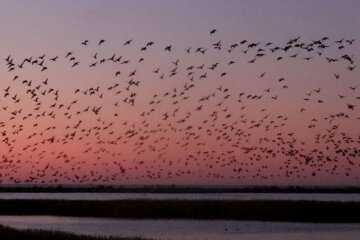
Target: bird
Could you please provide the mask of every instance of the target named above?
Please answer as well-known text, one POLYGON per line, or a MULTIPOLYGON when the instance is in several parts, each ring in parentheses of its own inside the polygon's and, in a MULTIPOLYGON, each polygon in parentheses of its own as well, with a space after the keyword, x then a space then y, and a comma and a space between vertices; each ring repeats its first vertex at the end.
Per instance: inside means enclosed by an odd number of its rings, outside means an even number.
POLYGON ((98 44, 98 46, 102 45, 105 41, 104 39, 101 39, 98 44))
POLYGON ((3 57, 3 77, 1 81, 0 110, 2 118, 0 122, 0 182, 13 183, 45 183, 106 184, 136 182, 175 182, 190 179, 201 182, 217 183, 226 182, 258 182, 269 183, 280 180, 305 181, 316 180, 320 177, 357 180, 358 176, 360 152, 358 148, 360 136, 356 129, 359 122, 358 109, 357 57, 350 49, 358 44, 355 39, 334 39, 329 36, 307 40, 299 35, 276 41, 261 38, 254 41, 247 39, 235 39, 215 29, 205 29, 205 39, 184 43, 174 37, 164 46, 153 44, 159 39, 131 38, 113 49, 108 45, 104 48, 99 46, 119 39, 86 39, 76 46, 67 46, 62 50, 42 48, 40 54, 21 55, 24 53, 8 54, 3 57))
POLYGON ((131 44, 132 40, 132 39, 128 40, 123 44, 123 46, 131 44))

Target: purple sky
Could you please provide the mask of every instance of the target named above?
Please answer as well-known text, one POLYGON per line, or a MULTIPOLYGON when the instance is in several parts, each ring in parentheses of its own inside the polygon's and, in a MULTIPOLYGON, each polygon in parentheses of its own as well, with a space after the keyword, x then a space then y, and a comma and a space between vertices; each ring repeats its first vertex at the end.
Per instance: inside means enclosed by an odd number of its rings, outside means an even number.
MULTIPOLYGON (((127 183, 178 183, 263 184, 359 184, 360 156, 338 156, 337 148, 326 149, 332 126, 339 124, 336 140, 347 141, 350 137, 350 143, 341 143, 339 148, 360 149, 356 146, 360 139, 359 121, 360 103, 360 76, 357 64, 359 52, 360 1, 311 0, 250 0, 246 1, 234 0, 177 0, 138 0, 134 1, 66 0, 58 1, 38 0, 0 1, 0 60, 10 55, 18 66, 24 58, 46 55, 48 69, 44 72, 29 66, 9 72, 4 61, 0 66, 0 89, 11 87, 9 97, 0 99, 0 106, 7 109, 0 111, 0 121, 5 123, 1 130, 14 140, 14 150, 10 153, 4 143, 0 143, 1 168, 5 170, 0 179, 4 182, 24 181, 36 176, 35 182, 76 182, 83 177, 84 182, 93 182, 96 177, 89 177, 94 171, 96 176, 105 176, 98 182, 127 183), (78 99, 75 108, 79 111, 87 106, 103 106, 100 116, 76 116, 75 110, 69 110, 73 116, 69 121, 61 110, 54 119, 30 117, 24 120, 25 114, 36 114, 35 106, 25 93, 49 77, 49 85, 40 85, 41 90, 51 87, 61 92, 60 100, 66 104, 78 99), (149 110, 152 97, 183 88, 185 83, 190 84, 185 74, 189 65, 198 66, 202 64, 206 67, 195 73, 200 76, 206 72, 206 80, 196 82, 188 100, 181 101, 177 118, 184 117, 189 112, 194 113, 187 123, 198 128, 194 135, 202 135, 185 147, 180 147, 184 142, 183 133, 189 131, 185 125, 179 125, 175 117, 163 120, 164 115, 175 110, 167 98, 156 109, 156 113, 144 119, 140 114, 149 110), (99 135, 110 141, 113 136, 134 128, 146 136, 146 125, 166 132, 159 133, 136 151, 138 142, 134 139, 113 145, 101 146, 95 143, 97 135, 78 139, 66 144, 41 144, 41 136, 60 138, 68 132, 66 126, 74 126, 79 120, 83 120, 84 130, 100 125, 105 128, 99 135), (128 76, 134 69, 141 86, 136 90, 137 100, 135 107, 121 104, 126 97, 119 98, 118 118, 113 118, 115 98, 104 90, 118 82, 124 93, 128 76), (298 37, 305 44, 327 37, 324 43, 330 46, 323 54, 321 50, 310 52, 293 50, 272 54, 272 46, 284 46, 290 40, 298 37), (291 160, 284 154, 265 159, 264 152, 270 148, 288 153, 291 136, 296 136, 296 147, 302 154, 315 157, 302 168, 304 156, 291 160), (95 53, 107 60, 114 54, 130 60, 130 65, 100 65, 95 69, 89 68, 95 53), (249 64, 253 55, 244 53, 246 45, 252 42, 259 43, 269 57, 257 60, 255 64, 249 64), (285 150, 278 145, 264 142, 268 139, 278 140, 278 130, 265 131, 266 120, 272 126, 271 120, 278 124, 286 122, 283 129, 285 150), (74 95, 74 89, 83 89, 98 85, 105 98, 74 95), (179 74, 173 78, 160 80, 153 72, 157 68, 166 75, 171 70, 179 58, 179 74), (234 131, 227 130, 231 126, 248 131, 252 137, 239 139, 236 144, 234 131), (215 107, 224 96, 217 92, 220 87, 230 89, 231 97, 219 108, 215 107), (215 92, 217 97, 204 104, 202 112, 193 110, 200 105, 198 99, 215 92), (239 149, 250 146, 260 147, 254 153, 262 155, 261 161, 239 149), (69 68, 69 63, 65 56, 70 51, 80 63, 77 68, 69 68), (214 110, 224 115, 213 125, 208 124, 209 116, 214 110), (248 101, 237 97, 241 94, 264 97, 259 101, 248 101), (327 117, 342 112, 350 118, 331 121, 327 117), (184 50, 190 46, 194 52, 197 48, 206 49, 206 54, 194 53, 187 55, 184 50), (221 141, 207 135, 209 130, 218 130, 222 134, 221 141), (248 42, 232 52, 228 52, 230 45, 244 40, 248 42), (44 129, 51 126, 58 126, 43 135, 40 129, 32 126, 37 123, 44 129), (155 45, 144 52, 138 49, 153 40, 155 45), (222 69, 211 72, 209 67, 217 61, 222 69), (211 48, 218 40, 223 45, 221 52, 211 48), (349 64, 340 57, 348 54, 355 63, 349 64), (15 105, 10 97, 21 97, 20 105, 15 105), (337 63, 328 64, 325 57, 339 59, 337 63), (12 112, 22 109, 14 120, 10 120, 12 112), (19 135, 13 131, 21 125, 25 130, 19 135), (118 166, 127 173, 118 175, 114 166, 118 166), (340 50, 337 41, 342 39, 346 49, 340 50), (57 66, 48 60, 59 55, 57 66), (164 47, 172 45, 171 53, 164 52, 164 47), (32 80, 33 86, 20 83, 25 80, 32 80), (121 71, 120 78, 114 78, 114 71, 121 71), (101 38, 107 41, 99 48, 98 43, 101 38), (325 163, 315 158, 332 158, 325 163), (85 47, 80 42, 89 39, 89 45, 85 47), (260 123, 260 129, 250 127, 255 123, 260 123), (218 29, 214 35, 209 35, 210 29, 218 29), (129 46, 122 46, 127 40, 133 40, 129 46), (227 72, 226 78, 219 78, 222 72, 227 72), (311 101, 303 101, 309 92, 311 101), (197 162, 188 156, 197 154, 197 162), (323 140, 316 144, 317 134, 323 140), (312 152, 315 145, 321 153, 312 152), (333 74, 340 74, 341 78, 336 80, 333 74), (50 159, 55 156, 60 156, 56 162, 50 159), (355 38, 354 44, 345 42, 355 38), (13 81, 15 75, 19 75, 19 80, 13 81), (355 105, 353 111, 346 106, 355 105), (104 125, 114 122, 109 128, 104 125), (144 63, 137 63, 143 57, 144 63), (25 138, 34 133, 35 137, 25 138), (317 127, 309 128, 313 123, 317 127)), ((41 110, 49 113, 54 102, 46 95, 41 110)))

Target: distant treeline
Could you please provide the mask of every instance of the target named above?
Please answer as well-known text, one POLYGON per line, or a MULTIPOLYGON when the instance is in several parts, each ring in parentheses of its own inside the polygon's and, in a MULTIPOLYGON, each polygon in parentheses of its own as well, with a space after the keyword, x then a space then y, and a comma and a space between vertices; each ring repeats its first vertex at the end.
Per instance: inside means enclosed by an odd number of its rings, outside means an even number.
POLYGON ((7 227, 6 227, 0 225, 0 238, 6 240, 145 240, 144 238, 132 237, 100 237, 80 235, 76 235, 74 234, 55 231, 33 230, 19 230, 7 227))
POLYGON ((170 185, 158 185, 136 186, 119 186, 105 185, 83 186, 73 186, 63 185, 43 186, 39 185, 25 186, 0 186, 0 192, 28 192, 69 193, 75 192, 114 193, 360 193, 360 187, 325 187, 293 186, 248 186, 244 187, 234 186, 226 186, 222 187, 210 186, 192 186, 170 185))
POLYGON ((330 202, 308 201, 258 201, 192 200, 118 200, 114 201, 50 200, 0 200, 0 215, 49 215, 66 216, 89 217, 115 218, 138 219, 221 219, 267 221, 283 221, 314 222, 353 222, 360 223, 360 202, 330 202))

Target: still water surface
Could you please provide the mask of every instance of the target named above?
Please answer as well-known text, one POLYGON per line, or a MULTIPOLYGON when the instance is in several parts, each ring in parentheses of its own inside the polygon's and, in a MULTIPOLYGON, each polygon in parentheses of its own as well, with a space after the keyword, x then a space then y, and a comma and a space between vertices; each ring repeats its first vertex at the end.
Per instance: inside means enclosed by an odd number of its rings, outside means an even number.
POLYGON ((34 229, 57 230, 89 235, 120 236, 139 236, 148 238, 178 240, 280 240, 302 240, 306 239, 317 240, 359 240, 360 232, 360 224, 325 224, 274 222, 225 221, 213 220, 202 220, 198 221, 190 220, 138 220, 86 218, 45 216, 0 216, 0 224, 20 229, 34 229))
POLYGON ((209 193, 185 193, 187 194, 161 193, 0 193, 0 199, 47 199, 70 200, 112 200, 135 199, 142 199, 165 200, 170 199, 193 200, 303 200, 326 201, 340 201, 344 202, 355 201, 360 202, 360 194, 326 194, 282 193, 209 193))

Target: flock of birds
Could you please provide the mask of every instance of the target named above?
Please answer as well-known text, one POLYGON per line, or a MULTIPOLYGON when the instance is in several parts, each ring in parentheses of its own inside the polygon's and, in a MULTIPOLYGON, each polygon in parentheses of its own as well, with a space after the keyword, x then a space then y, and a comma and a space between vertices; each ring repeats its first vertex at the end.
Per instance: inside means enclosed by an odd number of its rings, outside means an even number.
POLYGON ((207 45, 182 47, 171 44, 161 45, 152 40, 141 44, 136 40, 130 39, 117 45, 120 51, 132 54, 109 53, 109 40, 83 40, 77 47, 81 53, 66 51, 56 55, 42 54, 20 58, 9 55, 5 58, 0 93, 0 183, 96 183, 204 181, 216 183, 227 182, 240 183, 248 181, 271 181, 281 179, 315 179, 323 177, 334 177, 360 180, 360 86, 356 57, 351 54, 351 49, 356 43, 354 39, 331 39, 327 37, 306 41, 299 37, 290 39, 281 44, 243 40, 227 43, 214 28, 209 32, 207 45), (294 80, 297 76, 307 76, 307 80, 294 80))

